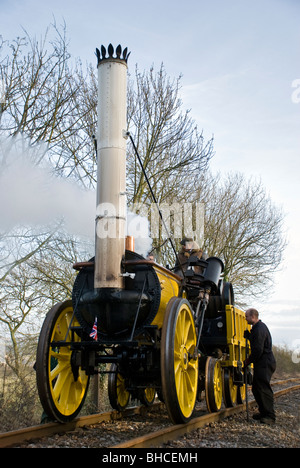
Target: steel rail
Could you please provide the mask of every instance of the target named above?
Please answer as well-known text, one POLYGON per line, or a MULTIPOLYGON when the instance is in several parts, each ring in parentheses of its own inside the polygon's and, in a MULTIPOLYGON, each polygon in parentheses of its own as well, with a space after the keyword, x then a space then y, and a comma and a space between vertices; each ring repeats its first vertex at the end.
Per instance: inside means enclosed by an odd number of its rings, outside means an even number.
MULTIPOLYGON (((180 437, 196 429, 203 427, 209 423, 218 422, 229 416, 242 412, 246 410, 246 403, 231 407, 215 413, 210 413, 193 419, 185 424, 174 425, 152 433, 132 439, 123 443, 118 444, 108 447, 112 449, 127 448, 152 448, 179 438, 180 437)), ((295 385, 278 391, 274 393, 274 397, 277 398, 291 391, 294 391, 300 389, 300 385, 295 385)), ((256 405, 255 399, 248 402, 249 407, 256 405)))
MULTIPOLYGON (((64 424, 53 422, 29 427, 3 433, 0 433, 0 448, 10 447, 30 440, 39 439, 56 434, 72 431, 77 428, 102 422, 120 419, 131 415, 138 414, 145 410, 144 405, 128 408, 121 412, 116 411, 116 410, 79 417, 70 422, 64 424)), ((192 419, 189 423, 180 425, 172 426, 157 432, 157 434, 166 432, 165 441, 177 438, 171 435, 173 429, 175 434, 177 429, 179 436, 194 429, 186 429, 186 432, 182 432, 185 426, 196 425, 198 420, 202 420, 204 425, 214 421, 214 419, 208 420, 215 417, 217 421, 230 415, 243 411, 246 404, 236 406, 232 408, 228 408, 217 413, 212 413, 196 418, 192 419), (170 436, 167 435, 169 430, 170 436)), ((137 439, 142 439, 147 437, 151 438, 152 433, 124 443, 128 445, 118 444, 114 448, 129 447, 134 447, 134 445, 129 445, 135 441, 139 443, 137 439)), ((280 381, 274 381, 271 385, 276 385, 283 384, 300 380, 299 378, 293 378, 280 381)), ((292 390, 300 388, 300 385, 281 390, 275 393, 274 396, 279 396, 292 390)), ((163 406, 163 403, 157 403, 152 406, 163 406)), ((149 443, 148 447, 155 443, 149 439, 149 443)), ((255 404, 255 401, 250 401, 249 405, 255 404)), ((199 425, 196 427, 203 427, 199 425)))
MULTIPOLYGON (((38 439, 53 435, 72 431, 77 428, 112 420, 122 419, 123 417, 141 413, 144 407, 142 406, 136 406, 134 407, 127 408, 121 412, 115 410, 107 412, 94 414, 86 416, 79 417, 67 423, 61 424, 62 423, 53 422, 29 427, 3 433, 0 433, 0 448, 9 447, 27 441, 34 439, 38 439)), ((158 403, 155 405, 162 405, 162 403, 158 403)))

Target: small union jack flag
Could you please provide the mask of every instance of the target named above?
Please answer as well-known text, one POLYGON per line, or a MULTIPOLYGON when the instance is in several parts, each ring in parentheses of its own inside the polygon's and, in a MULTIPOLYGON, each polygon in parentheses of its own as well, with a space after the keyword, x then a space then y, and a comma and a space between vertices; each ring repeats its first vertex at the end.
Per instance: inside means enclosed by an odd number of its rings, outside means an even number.
POLYGON ((97 341, 97 317, 95 317, 95 321, 93 326, 92 329, 92 330, 89 336, 95 340, 97 341))

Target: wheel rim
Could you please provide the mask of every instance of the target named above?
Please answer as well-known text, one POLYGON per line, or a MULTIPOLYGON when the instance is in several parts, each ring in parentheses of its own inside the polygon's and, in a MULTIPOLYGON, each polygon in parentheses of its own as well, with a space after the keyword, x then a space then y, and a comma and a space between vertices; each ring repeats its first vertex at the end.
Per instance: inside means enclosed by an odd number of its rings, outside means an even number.
MULTIPOLYGON (((85 400, 89 383, 89 377, 79 366, 72 366, 71 362, 72 358, 72 351, 70 346, 64 346, 52 348, 51 343, 54 341, 61 341, 66 339, 67 343, 72 340, 78 342, 82 340, 77 333, 72 333, 69 329, 73 315, 72 301, 64 301, 66 302, 56 304, 47 314, 42 327, 39 339, 37 351, 36 368, 37 385, 40 399, 45 412, 48 416, 61 422, 66 422, 72 420, 79 412, 85 400)), ((72 326, 79 326, 78 322, 73 320, 72 326)))
POLYGON ((216 412, 220 410, 222 403, 222 369, 219 361, 208 356, 206 363, 205 376, 205 394, 207 406, 210 412, 216 412))
POLYGON ((163 396, 171 419, 176 423, 186 422, 192 415, 195 405, 197 393, 198 375, 198 356, 194 359, 194 352, 197 338, 195 328, 193 316, 188 301, 184 299, 176 298, 171 303, 165 315, 162 338, 162 380, 163 396))
MULTIPOLYGON (((88 383, 88 377, 85 372, 79 369, 77 381, 75 380, 71 365, 71 360, 72 352, 69 346, 54 349, 50 347, 48 361, 48 370, 50 390, 53 402, 60 413, 65 416, 69 416, 75 413, 84 398, 88 383)), ((67 341, 71 341, 71 331, 67 332, 72 318, 73 309, 70 305, 62 311, 55 323, 51 337, 49 342, 64 340, 67 334, 67 341)), ((74 333, 74 341, 81 341, 80 337, 74 333)), ((75 320, 72 325, 79 326, 79 323, 75 320)))
POLYGON ((194 322, 189 309, 185 304, 183 304, 178 314, 175 336, 174 359, 174 368, 177 393, 181 410, 185 417, 189 417, 194 408, 195 401, 195 397, 197 390, 197 384, 198 374, 197 369, 198 365, 197 360, 189 360, 189 356, 193 355, 196 343, 195 339, 196 335, 195 333, 194 322))

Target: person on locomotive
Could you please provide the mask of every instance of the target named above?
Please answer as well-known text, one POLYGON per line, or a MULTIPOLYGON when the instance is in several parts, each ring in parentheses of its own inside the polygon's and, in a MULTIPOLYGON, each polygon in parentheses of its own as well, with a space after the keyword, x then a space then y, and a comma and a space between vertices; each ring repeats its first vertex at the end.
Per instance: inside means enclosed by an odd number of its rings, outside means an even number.
POLYGON ((268 328, 259 318, 259 312, 255 309, 251 308, 246 311, 246 321, 253 326, 250 333, 247 329, 244 333, 244 337, 250 340, 251 354, 244 362, 245 369, 250 363, 254 363, 254 371, 252 387, 252 391, 255 399, 258 405, 259 410, 259 414, 254 414, 253 418, 265 424, 274 424, 275 422, 274 400, 273 393, 270 383, 271 377, 276 368, 276 361, 272 351, 272 339, 268 328))
MULTIPOLYGON (((188 260, 190 256, 195 256, 200 259, 206 260, 207 256, 195 241, 191 238, 184 237, 180 243, 182 247, 181 248, 177 255, 177 258, 175 266, 175 273, 181 275, 182 271, 186 271, 188 264, 188 260), (182 269, 178 266, 181 265, 182 269)), ((194 270, 195 272, 201 274, 204 270, 200 267, 195 265, 194 270)))

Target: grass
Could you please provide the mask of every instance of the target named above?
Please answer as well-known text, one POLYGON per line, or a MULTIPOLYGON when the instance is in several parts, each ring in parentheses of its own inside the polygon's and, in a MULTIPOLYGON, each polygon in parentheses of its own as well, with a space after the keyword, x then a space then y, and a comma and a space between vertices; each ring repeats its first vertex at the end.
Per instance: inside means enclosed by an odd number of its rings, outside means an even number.
MULTIPOLYGON (((277 347, 279 346, 273 346, 273 351, 276 361, 276 369, 274 377, 279 378, 300 377, 300 363, 294 362, 293 356, 293 352, 285 346, 277 347)), ((298 353, 298 354, 300 358, 300 353, 298 353)))

